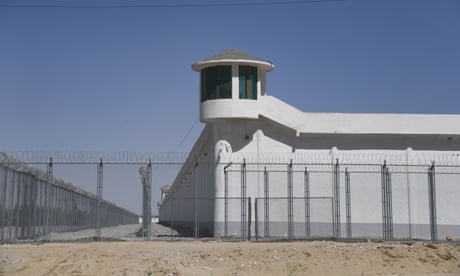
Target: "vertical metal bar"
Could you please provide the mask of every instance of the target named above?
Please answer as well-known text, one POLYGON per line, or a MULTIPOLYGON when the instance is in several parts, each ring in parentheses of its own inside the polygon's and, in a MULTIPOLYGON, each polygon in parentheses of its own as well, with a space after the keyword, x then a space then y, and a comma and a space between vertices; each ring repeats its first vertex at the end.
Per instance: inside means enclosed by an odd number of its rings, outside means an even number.
POLYGON ((241 166, 241 239, 246 239, 246 216, 247 218, 246 207, 247 205, 246 202, 246 160, 245 158, 241 166))
POLYGON ((252 211, 251 197, 248 197, 248 216, 247 225, 248 223, 247 230, 248 228, 247 235, 247 240, 251 240, 251 226, 252 214, 251 209, 252 211))
POLYGON ((5 167, 1 166, 5 169, 5 174, 4 181, 2 189, 2 198, 0 203, 1 209, 0 207, 1 215, 0 219, 1 227, 1 239, 3 242, 4 238, 5 227, 4 223, 6 214, 6 197, 8 178, 8 171, 7 167, 5 167))
POLYGON ((72 229, 72 224, 73 214, 71 206, 72 206, 71 197, 71 191, 66 189, 65 192, 65 196, 66 214, 67 212, 66 219, 66 231, 71 231, 72 229))
POLYGON ((384 240, 393 240, 393 228, 392 205, 392 201, 391 180, 391 176, 388 168, 385 161, 381 169, 382 195, 382 210, 383 236, 384 240))
POLYGON ((28 225, 27 223, 29 210, 28 203, 29 205, 28 197, 29 189, 30 191, 28 184, 28 175, 23 174, 22 181, 24 189, 23 188, 22 201, 22 214, 20 223, 21 225, 21 238, 25 239, 29 236, 27 236, 28 225))
POLYGON ((289 165, 288 163, 287 182, 287 188, 288 196, 287 200, 288 218, 288 239, 290 242, 293 238, 293 167, 292 160, 291 158, 289 165))
POLYGON ((146 239, 149 240, 151 239, 151 197, 152 189, 151 191, 152 183, 152 163, 150 158, 149 161, 147 168, 147 186, 148 184, 147 193, 147 215, 148 219, 147 224, 147 234, 146 239))
POLYGON ((34 198, 34 184, 33 186, 34 179, 33 175, 28 174, 28 191, 29 189, 28 198, 28 218, 27 223, 28 225, 27 238, 30 239, 33 237, 34 223, 33 225, 34 215, 34 203, 35 205, 34 198))
POLYGON ((12 176, 11 187, 11 192, 10 196, 11 204, 9 223, 8 222, 9 228, 9 238, 12 239, 13 239, 14 218, 15 208, 15 187, 17 186, 15 182, 15 176, 14 172, 12 176))
POLYGON ((228 172, 227 167, 228 166, 224 167, 224 238, 227 239, 228 239, 228 172))
POLYGON ((36 182, 37 186, 37 231, 36 235, 41 237, 41 236, 43 232, 42 225, 43 227, 42 218, 42 194, 42 181, 39 179, 38 178, 36 182))
POLYGON ((335 226, 334 230, 335 230, 334 236, 337 240, 340 238, 341 234, 340 235, 341 230, 340 211, 340 174, 339 159, 337 159, 334 168, 333 184, 334 186, 334 202, 335 226))
POLYGON ((50 185, 50 200, 49 198, 50 206, 50 227, 49 232, 51 232, 56 231, 57 223, 56 211, 57 201, 57 186, 53 185, 50 185))
POLYGON ((53 172, 53 164, 52 159, 50 156, 50 160, 47 166, 47 181, 45 184, 45 228, 46 240, 49 241, 50 239, 50 217, 51 197, 52 186, 53 172))
POLYGON ((393 222, 392 203, 392 192, 391 175, 388 168, 386 173, 387 175, 387 192, 388 212, 388 216, 389 228, 388 230, 389 234, 389 240, 393 240, 393 222))
POLYGON ((62 218, 62 190, 61 186, 56 186, 56 204, 54 210, 55 208, 55 221, 56 219, 55 226, 56 232, 61 232, 62 218))
POLYGON ((38 201, 37 208, 37 236, 41 238, 43 234, 43 200, 42 181, 39 179, 37 179, 37 203, 38 201))
POLYGON ((267 238, 270 236, 270 224, 269 217, 270 213, 269 204, 270 199, 269 194, 269 173, 267 170, 266 165, 264 168, 264 237, 267 238))
POLYGON ((346 206, 346 214, 347 234, 347 238, 350 239, 352 238, 352 234, 351 215, 351 201, 350 182, 350 174, 348 170, 348 168, 346 168, 345 171, 345 178, 346 206))
POLYGON ((57 193, 57 198, 58 202, 56 210, 57 219, 57 223, 56 223, 58 228, 57 229, 58 232, 62 232, 62 228, 63 222, 62 223, 63 213, 63 202, 62 195, 63 193, 62 186, 58 186, 56 191, 57 193))
POLYGON ((304 187, 305 207, 305 239, 309 239, 311 235, 310 215, 310 182, 309 173, 307 167, 305 167, 304 174, 304 187))
POLYGON ((254 206, 255 210, 255 239, 257 242, 258 238, 258 227, 259 229, 258 224, 259 224, 258 217, 258 198, 255 198, 255 202, 254 206))
POLYGON ((21 198, 22 200, 21 194, 23 189, 22 188, 21 179, 21 175, 18 175, 17 180, 16 180, 16 176, 18 173, 13 171, 13 177, 14 181, 17 181, 18 187, 17 195, 16 196, 16 204, 15 231, 15 238, 18 239, 19 239, 20 232, 19 231, 20 224, 21 208, 21 198))
POLYGON ((97 204, 97 211, 96 230, 95 237, 97 241, 101 240, 101 207, 102 202, 103 176, 103 163, 101 158, 100 161, 97 167, 97 199, 98 197, 97 204))
POLYGON ((30 238, 35 238, 36 233, 37 217, 37 183, 38 179, 34 176, 32 176, 31 179, 31 233, 30 238))
POLYGON ((386 160, 381 168, 381 186, 382 206, 382 229, 383 239, 386 240, 387 240, 386 236, 387 232, 386 219, 386 211, 385 204, 386 206, 385 189, 385 176, 386 160))
POLYGON ((410 182, 411 184, 410 178, 411 180, 410 173, 409 158, 411 150, 409 147, 406 151, 406 174, 407 196, 408 216, 408 225, 409 239, 413 239, 413 232, 411 218, 412 218, 411 195, 410 182))
POLYGON ((429 188, 428 186, 429 198, 430 220, 430 229, 431 239, 432 243, 437 243, 437 225, 436 204, 436 196, 435 175, 435 163, 433 162, 428 171, 428 182, 429 188))

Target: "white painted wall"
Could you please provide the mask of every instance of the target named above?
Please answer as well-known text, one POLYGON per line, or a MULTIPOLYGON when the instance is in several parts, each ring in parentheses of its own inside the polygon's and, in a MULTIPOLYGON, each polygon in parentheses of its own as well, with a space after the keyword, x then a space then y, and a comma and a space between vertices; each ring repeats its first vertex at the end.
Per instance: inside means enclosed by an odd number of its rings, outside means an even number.
MULTIPOLYGON (((198 221, 217 237, 223 236, 224 209, 224 167, 228 166, 229 172, 227 197, 241 197, 241 164, 245 159, 248 165, 246 195, 254 199, 264 197, 264 166, 270 171, 270 197, 287 197, 287 165, 292 159, 294 163, 294 196, 304 197, 303 171, 306 163, 310 173, 310 197, 326 197, 317 201, 311 221, 318 224, 317 232, 330 231, 322 227, 330 220, 331 207, 329 200, 333 196, 331 167, 337 160, 351 171, 351 196, 353 232, 355 236, 363 237, 368 236, 377 237, 382 235, 382 215, 380 166, 385 160, 388 164, 405 166, 391 166, 395 237, 429 238, 427 180, 426 168, 430 164, 460 166, 460 115, 315 113, 305 113, 274 97, 266 95, 266 72, 275 68, 270 62, 247 60, 206 60, 192 65, 196 72, 206 67, 225 64, 232 66, 232 99, 217 99, 200 102, 200 119, 206 126, 173 184, 160 209, 160 222, 167 223, 173 221, 190 226, 196 217, 197 203, 189 198, 198 196, 212 198, 198 207, 199 213, 198 221), (238 64, 258 66, 258 100, 239 99, 238 64), (373 166, 366 166, 362 164, 376 164, 373 166)), ((456 200, 460 194, 460 174, 454 174, 446 167, 437 175, 438 195, 438 219, 440 235, 451 235, 460 238, 460 201, 456 200)), ((286 202, 272 200, 270 221, 279 222, 272 235, 286 235, 286 202)), ((241 217, 241 201, 230 199, 228 207, 229 235, 238 234, 241 217)), ((345 177, 343 172, 340 176, 340 206, 342 230, 344 236, 345 210, 345 177)), ((301 201, 296 201, 294 217, 300 230, 303 217, 301 201)))

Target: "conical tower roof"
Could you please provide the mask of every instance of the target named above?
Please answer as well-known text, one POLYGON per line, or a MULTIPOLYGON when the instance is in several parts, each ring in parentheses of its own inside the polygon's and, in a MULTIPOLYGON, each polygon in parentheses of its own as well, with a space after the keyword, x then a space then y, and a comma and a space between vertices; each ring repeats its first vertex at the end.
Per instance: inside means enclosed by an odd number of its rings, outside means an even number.
POLYGON ((239 49, 232 48, 226 50, 207 58, 197 62, 192 65, 192 69, 199 72, 203 68, 214 65, 225 63, 235 63, 246 64, 255 66, 260 67, 266 71, 270 71, 274 69, 274 64, 269 61, 258 58, 251 55, 239 49))

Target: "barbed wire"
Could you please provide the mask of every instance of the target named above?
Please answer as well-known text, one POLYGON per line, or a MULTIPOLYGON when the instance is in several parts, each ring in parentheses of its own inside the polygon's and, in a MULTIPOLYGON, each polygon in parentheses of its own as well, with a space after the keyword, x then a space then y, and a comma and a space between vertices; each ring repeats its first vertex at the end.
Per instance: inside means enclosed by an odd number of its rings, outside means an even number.
MULTIPOLYGON (((212 164, 221 163, 211 155, 198 152, 145 152, 123 151, 4 151, 5 154, 12 157, 19 162, 34 164, 47 164, 51 162, 54 164, 97 164, 102 161, 105 164, 137 164, 144 165, 150 163, 160 165, 181 165, 187 162, 206 164, 212 164)), ((339 153, 337 158, 342 166, 347 165, 378 166, 382 165, 384 161, 390 166, 427 166, 435 161, 436 165, 448 166, 452 166, 456 167, 460 166, 460 157, 457 153, 415 154, 408 161, 403 153, 390 155, 378 153, 356 154, 345 154, 339 153)), ((263 165, 265 164, 273 166, 279 165, 283 166, 291 162, 295 165, 330 165, 336 162, 336 159, 332 160, 330 154, 318 154, 300 153, 292 154, 279 152, 249 153, 236 153, 229 155, 230 159, 226 161, 236 164, 240 164, 245 163, 255 165, 263 165)), ((2 161, 1 155, 0 151, 0 161, 2 161)))
POLYGON ((180 164, 184 163, 189 153, 185 152, 176 152, 172 153, 166 152, 130 152, 126 151, 120 152, 92 151, 5 151, 6 154, 9 155, 22 162, 26 162, 32 164, 46 164, 50 162, 57 164, 96 164, 101 161, 106 164, 110 163, 117 164, 147 164, 150 162, 160 164, 180 164))

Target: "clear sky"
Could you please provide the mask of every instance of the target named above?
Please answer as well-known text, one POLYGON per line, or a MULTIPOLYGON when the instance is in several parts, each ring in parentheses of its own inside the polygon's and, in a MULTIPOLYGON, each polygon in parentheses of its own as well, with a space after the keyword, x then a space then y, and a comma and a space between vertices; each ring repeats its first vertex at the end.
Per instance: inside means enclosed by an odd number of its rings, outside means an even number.
MULTIPOLYGON (((191 64, 229 48, 238 48, 260 58, 272 61, 277 68, 268 74, 268 93, 304 111, 317 112, 440 113, 460 113, 460 0, 345 0, 279 5, 155 8, 36 8, 0 7, 0 151, 30 150, 35 151, 116 151, 187 152, 205 126, 198 122, 198 73, 191 70, 191 64), (190 135, 181 142, 193 125, 190 135)), ((42 4, 79 5, 146 4, 191 4, 252 2, 231 0, 209 1, 198 0, 154 1, 54 1, 50 0, 20 1, 0 0, 0 5, 42 4)), ((258 0, 255 2, 269 2, 273 0, 258 0)))

